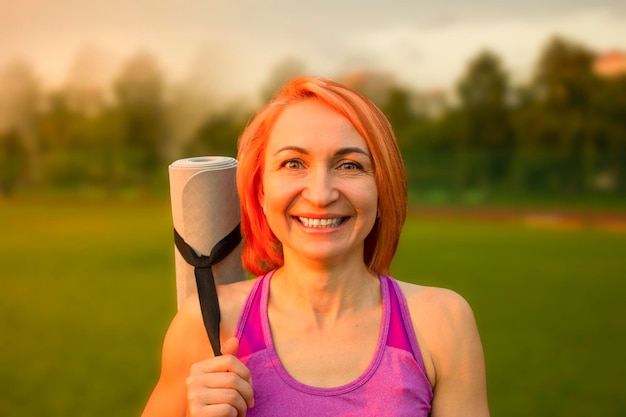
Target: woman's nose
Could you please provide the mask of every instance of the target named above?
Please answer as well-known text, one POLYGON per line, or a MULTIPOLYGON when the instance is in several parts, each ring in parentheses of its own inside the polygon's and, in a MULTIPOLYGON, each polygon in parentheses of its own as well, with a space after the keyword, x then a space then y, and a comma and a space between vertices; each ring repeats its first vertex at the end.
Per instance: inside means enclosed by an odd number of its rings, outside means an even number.
POLYGON ((331 173, 327 168, 320 167, 316 169, 312 169, 307 176, 307 182, 303 192, 303 197, 310 201, 314 205, 322 207, 327 206, 338 198, 339 192, 336 186, 336 182, 331 173))

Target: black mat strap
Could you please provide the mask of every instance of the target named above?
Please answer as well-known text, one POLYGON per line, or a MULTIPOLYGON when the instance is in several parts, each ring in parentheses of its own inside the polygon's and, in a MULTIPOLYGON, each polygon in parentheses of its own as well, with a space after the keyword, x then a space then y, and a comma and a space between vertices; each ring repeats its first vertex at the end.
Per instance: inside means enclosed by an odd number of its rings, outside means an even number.
POLYGON ((217 356, 221 355, 219 328, 220 322, 220 311, 215 281, 212 269, 212 266, 224 260, 239 244, 241 240, 240 227, 238 224, 234 229, 214 246, 209 256, 199 255, 174 229, 174 236, 175 244, 179 252, 188 264, 194 267, 194 271, 202 315, 205 327, 215 355, 217 356))

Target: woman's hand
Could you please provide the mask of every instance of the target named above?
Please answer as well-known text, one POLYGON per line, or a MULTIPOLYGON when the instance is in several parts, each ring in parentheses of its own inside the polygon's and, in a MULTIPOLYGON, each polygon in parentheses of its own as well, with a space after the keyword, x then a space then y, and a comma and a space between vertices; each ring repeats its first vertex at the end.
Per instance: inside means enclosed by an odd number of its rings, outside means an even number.
POLYGON ((193 417, 215 416, 244 417, 248 408, 253 407, 254 402, 250 371, 236 356, 239 345, 238 339, 231 337, 222 347, 222 356, 215 357, 192 365, 189 376, 186 381, 187 387, 187 402, 188 416, 193 417))

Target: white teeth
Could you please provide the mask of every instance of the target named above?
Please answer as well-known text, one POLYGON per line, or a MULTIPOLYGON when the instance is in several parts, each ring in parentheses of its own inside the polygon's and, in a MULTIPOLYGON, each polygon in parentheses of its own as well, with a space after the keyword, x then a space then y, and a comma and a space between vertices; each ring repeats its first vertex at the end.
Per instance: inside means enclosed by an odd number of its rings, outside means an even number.
POLYGON ((306 227, 321 228, 330 228, 339 226, 344 218, 322 219, 316 218, 314 219, 310 218, 298 217, 299 221, 306 227))

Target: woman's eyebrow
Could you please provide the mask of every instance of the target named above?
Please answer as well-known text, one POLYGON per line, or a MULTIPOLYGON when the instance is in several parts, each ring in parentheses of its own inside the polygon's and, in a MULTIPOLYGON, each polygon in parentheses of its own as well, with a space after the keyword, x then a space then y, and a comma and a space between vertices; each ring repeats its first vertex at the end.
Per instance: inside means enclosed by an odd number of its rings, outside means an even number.
POLYGON ((364 155, 368 157, 370 157, 370 153, 365 150, 359 147, 345 147, 347 148, 342 148, 338 150, 334 155, 341 156, 349 154, 356 153, 364 155))
MULTIPOLYGON (((342 156, 354 153, 361 154, 370 157, 369 152, 359 147, 346 147, 338 149, 335 153, 336 156, 342 156)), ((283 152, 288 151, 294 151, 303 154, 308 155, 309 153, 307 150, 301 147, 289 145, 281 148, 276 151, 274 155, 277 155, 283 152)))
POLYGON ((293 151, 304 154, 309 154, 309 152, 305 149, 297 146, 293 146, 289 145, 291 146, 286 146, 279 149, 273 155, 277 155, 283 152, 288 151, 293 151))

